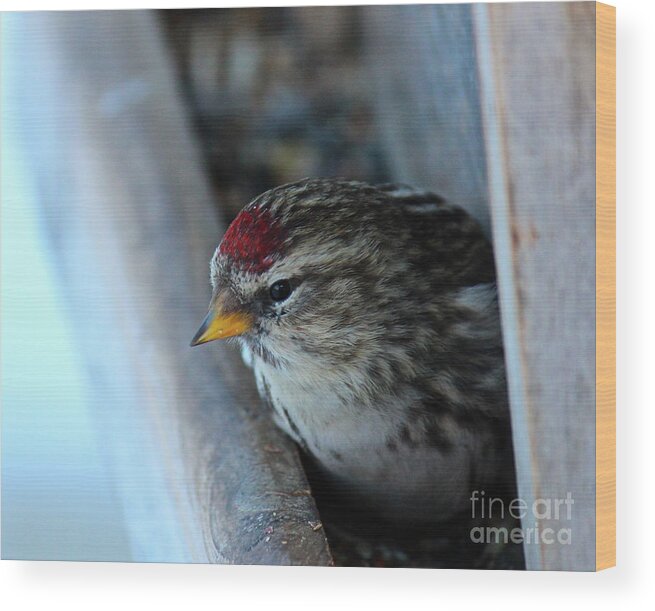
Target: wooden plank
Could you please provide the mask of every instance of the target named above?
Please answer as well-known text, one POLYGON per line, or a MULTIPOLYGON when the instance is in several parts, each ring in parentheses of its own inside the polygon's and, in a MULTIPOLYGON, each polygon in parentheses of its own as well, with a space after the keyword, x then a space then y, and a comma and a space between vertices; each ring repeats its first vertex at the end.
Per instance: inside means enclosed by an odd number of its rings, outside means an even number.
POLYGON ((596 417, 596 569, 600 570, 616 565, 616 140, 616 11, 614 7, 597 2, 596 9, 596 102, 597 108, 596 131, 596 417))
POLYGON ((96 387, 93 402, 103 441, 115 461, 117 489, 123 496, 135 560, 321 565, 332 563, 323 531, 311 528, 319 519, 294 445, 273 425, 259 404, 251 377, 233 348, 215 344, 201 351, 188 346, 209 302, 208 262, 222 232, 168 59, 155 13, 140 11, 15 14, 10 21, 20 75, 40 75, 36 78, 16 78, 9 93, 22 108, 20 131, 42 203, 42 217, 52 245, 51 255, 80 340, 80 351, 96 387))
POLYGON ((468 210, 489 230, 486 165, 480 108, 475 45, 470 5, 362 6, 366 31, 368 61, 374 80, 377 117, 394 179, 420 188, 431 189, 468 210))
POLYGON ((564 499, 570 493, 574 502, 570 520, 555 520, 554 516, 532 519, 540 528, 571 528, 570 544, 525 545, 528 569, 587 570, 595 569, 595 449, 596 393, 595 358, 596 203, 595 152, 595 4, 587 2, 555 3, 480 4, 474 6, 492 216, 507 361, 520 495, 527 501, 564 499))

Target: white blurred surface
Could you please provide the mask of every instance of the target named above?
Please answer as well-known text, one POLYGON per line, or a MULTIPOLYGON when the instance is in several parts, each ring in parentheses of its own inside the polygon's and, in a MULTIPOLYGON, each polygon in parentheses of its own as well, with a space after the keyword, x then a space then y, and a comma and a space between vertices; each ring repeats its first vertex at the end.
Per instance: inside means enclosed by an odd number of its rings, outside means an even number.
MULTIPOLYGON (((6 559, 129 560, 130 556, 123 526, 123 514, 113 488, 111 473, 101 454, 96 431, 89 414, 85 395, 88 391, 83 364, 77 356, 70 328, 76 322, 69 319, 48 255, 47 244, 40 230, 32 186, 21 162, 19 149, 12 123, 13 108, 3 87, 2 114, 2 430, 2 557, 6 559)), ((3 51, 3 80, 11 71, 11 54, 3 51)))

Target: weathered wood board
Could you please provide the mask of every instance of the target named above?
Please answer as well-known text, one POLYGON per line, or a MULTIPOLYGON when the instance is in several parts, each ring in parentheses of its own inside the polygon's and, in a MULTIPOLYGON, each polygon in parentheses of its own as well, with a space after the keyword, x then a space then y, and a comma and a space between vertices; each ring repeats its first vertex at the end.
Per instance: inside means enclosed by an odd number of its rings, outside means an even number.
POLYGON ((377 106, 377 119, 395 180, 434 191, 468 210, 489 230, 489 216, 485 154, 479 98, 479 88, 471 5, 365 6, 364 13, 368 37, 367 51, 377 106))
POLYGON ((14 92, 24 109, 21 132, 37 183, 45 227, 51 238, 54 267, 62 280, 95 391, 92 401, 102 437, 116 469, 116 485, 127 513, 134 560, 321 565, 332 563, 324 532, 312 527, 320 521, 294 445, 276 428, 261 407, 251 377, 233 347, 213 345, 203 351, 188 346, 209 301, 208 262, 222 232, 209 191, 155 13, 138 11, 20 14, 13 19, 15 39, 23 41, 18 54, 25 74, 39 74, 42 78, 20 80, 14 92), (145 463, 155 464, 154 470, 144 470, 145 463))
MULTIPOLYGON (((596 422, 597 356, 596 313, 597 166, 596 153, 596 4, 591 2, 475 5, 474 11, 480 74, 492 223, 498 269, 520 493, 524 499, 560 499, 570 493, 574 501, 570 523, 573 536, 569 545, 525 546, 528 568, 563 570, 592 570, 596 568, 596 422)), ((550 516, 537 520, 539 528, 558 528, 562 524, 550 516)), ((608 239, 602 246, 612 248, 608 239)))
MULTIPOLYGON (((438 5, 365 7, 369 57, 376 89, 378 118, 395 179, 430 188, 468 209, 488 228, 495 244, 506 349, 520 496, 527 501, 565 498, 569 491, 575 502, 571 525, 575 537, 570 546, 525 545, 528 569, 593 569, 602 546, 613 548, 613 520, 603 521, 604 535, 594 544, 602 522, 596 515, 596 469, 608 472, 603 484, 608 515, 613 515, 613 355, 613 213, 612 168, 614 146, 601 140, 612 136, 613 76, 596 62, 614 63, 611 45, 613 22, 605 13, 606 43, 597 37, 597 20, 610 8, 591 2, 570 2, 559 5, 550 3, 443 6, 438 5), (597 400, 606 399, 605 420, 595 437, 597 400), (608 286, 595 309, 599 281, 608 286), (607 195, 597 201, 600 183, 606 186, 607 195), (596 56, 596 48, 605 49, 605 59, 596 56), (596 324, 606 329, 597 340, 596 324), (597 361, 604 374, 597 377, 597 361)), ((545 518, 523 526, 556 527, 545 518)))

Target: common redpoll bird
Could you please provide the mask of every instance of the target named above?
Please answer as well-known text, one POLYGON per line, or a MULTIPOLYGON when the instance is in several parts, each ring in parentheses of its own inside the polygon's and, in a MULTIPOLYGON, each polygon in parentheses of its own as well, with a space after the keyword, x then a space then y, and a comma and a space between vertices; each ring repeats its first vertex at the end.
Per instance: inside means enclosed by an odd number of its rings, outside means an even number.
POLYGON ((246 363, 252 367, 260 394, 272 408, 276 422, 350 496, 352 501, 386 522, 422 524, 447 521, 470 510, 471 492, 513 484, 514 472, 504 365, 492 249, 477 222, 464 211, 433 194, 391 185, 371 186, 362 183, 323 179, 305 180, 266 191, 245 207, 230 225, 211 261, 212 298, 209 313, 191 345, 229 337, 238 338, 246 363))

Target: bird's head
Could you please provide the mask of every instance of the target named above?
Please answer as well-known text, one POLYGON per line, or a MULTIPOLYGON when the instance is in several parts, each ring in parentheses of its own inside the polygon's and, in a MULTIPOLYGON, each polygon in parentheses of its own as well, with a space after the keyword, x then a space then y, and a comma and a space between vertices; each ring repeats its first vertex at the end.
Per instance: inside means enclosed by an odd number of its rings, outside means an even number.
POLYGON ((379 209, 385 196, 376 189, 363 184, 324 180, 305 180, 268 191, 254 200, 239 213, 227 230, 211 261, 211 278, 213 293, 208 314, 191 345, 195 345, 219 339, 236 337, 262 358, 275 365, 321 355, 334 362, 353 357, 383 335, 382 317, 375 315, 384 305, 384 299, 375 296, 384 290, 385 279, 393 275, 393 264, 382 244, 385 238, 380 222, 379 209))

